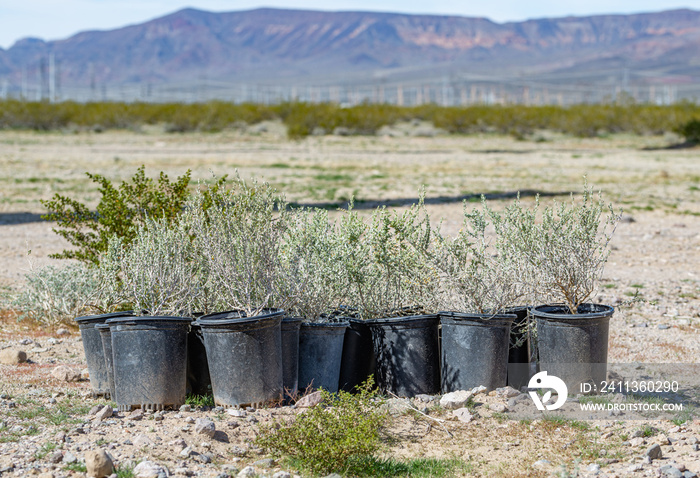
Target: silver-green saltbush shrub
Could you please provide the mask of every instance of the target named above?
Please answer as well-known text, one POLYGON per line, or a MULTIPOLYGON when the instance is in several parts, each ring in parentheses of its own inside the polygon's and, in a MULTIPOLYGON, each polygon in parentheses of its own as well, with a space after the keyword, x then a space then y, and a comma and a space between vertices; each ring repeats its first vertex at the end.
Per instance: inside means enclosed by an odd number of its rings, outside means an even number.
POLYGON ((32 270, 26 276, 26 283, 21 292, 13 298, 10 304, 20 312, 20 317, 32 319, 45 326, 52 327, 62 323, 66 323, 79 316, 102 312, 109 308, 109 301, 103 300, 102 285, 98 275, 94 268, 81 263, 71 263, 60 267, 51 265, 32 270))
POLYGON ((100 268, 104 283, 112 296, 118 297, 139 313, 155 316, 166 315, 189 315, 193 312, 192 307, 201 291, 197 279, 197 270, 198 262, 193 244, 189 213, 185 213, 176 221, 152 220, 139 227, 136 237, 127 245, 121 238, 114 236, 109 241, 108 251, 100 261, 100 268))
POLYGON ((370 319, 431 312, 437 277, 434 270, 426 259, 425 248, 429 247, 431 231, 429 218, 419 203, 401 213, 381 207, 374 210, 368 222, 364 222, 357 212, 351 209, 341 216, 338 227, 341 239, 341 254, 345 271, 344 280, 347 284, 347 304, 358 310, 360 317, 370 319))

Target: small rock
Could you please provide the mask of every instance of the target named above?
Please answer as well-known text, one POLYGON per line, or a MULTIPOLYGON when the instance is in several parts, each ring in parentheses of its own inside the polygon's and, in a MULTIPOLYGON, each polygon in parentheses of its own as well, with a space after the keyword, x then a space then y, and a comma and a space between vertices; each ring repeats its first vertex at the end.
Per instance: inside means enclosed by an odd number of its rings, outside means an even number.
POLYGON ((629 440, 629 442, 630 446, 634 447, 638 447, 643 445, 646 443, 644 438, 642 437, 636 437, 629 440))
POLYGON ((473 395, 478 395, 476 394, 484 393, 487 391, 487 387, 480 385, 481 386, 474 387, 471 391, 473 395))
POLYGON ((61 462, 63 459, 63 453, 59 451, 56 451, 48 456, 47 460, 51 463, 57 464, 61 462))
POLYGON ((81 370, 80 375, 80 380, 84 380, 86 381, 90 379, 89 369, 85 368, 81 370))
POLYGON ((80 380, 80 373, 74 370, 69 367, 64 365, 61 365, 51 370, 51 375, 55 378, 59 380, 67 382, 71 382, 80 380))
POLYGON ((320 391, 316 391, 309 394, 305 396, 298 400, 295 404, 297 408, 309 408, 317 405, 322 402, 322 396, 320 391))
POLYGON ((215 424, 212 420, 205 418, 198 418, 195 423, 195 430, 194 428, 195 433, 202 434, 208 436, 209 438, 213 438, 216 432, 215 424))
POLYGON ((111 458, 104 450, 98 449, 100 450, 90 450, 85 453, 85 464, 88 476, 96 478, 105 478, 110 476, 114 471, 114 466, 111 458))
POLYGON ((469 410, 469 409, 465 407, 454 410, 452 413, 458 420, 462 422, 467 423, 471 422, 473 420, 473 416, 469 410))
POLYGON ((258 423, 258 420, 255 416, 251 415, 249 416, 248 416, 246 420, 251 423, 254 423, 252 424, 258 423))
POLYGON ((180 412, 191 412, 192 409, 190 405, 188 404, 183 404, 179 409, 180 412))
POLYGON ((194 450, 193 450, 191 446, 187 446, 179 452, 179 456, 185 458, 196 455, 198 453, 194 450))
POLYGON ((275 460, 270 458, 265 458, 267 459, 262 459, 257 461, 253 463, 254 466, 262 468, 270 468, 274 466, 275 464, 275 460))
POLYGON ((178 438, 168 443, 168 445, 172 446, 177 449, 181 450, 187 447, 185 440, 181 438, 178 438))
POLYGON ((672 465, 666 465, 659 468, 660 476, 664 478, 683 478, 683 473, 679 469, 672 465))
POLYGON ((141 448, 150 447, 154 446, 154 442, 147 436, 143 434, 140 434, 133 439, 133 445, 137 448, 141 448))
POLYGON ((208 453, 205 453, 201 454, 196 454, 193 456, 194 460, 195 460, 201 463, 206 464, 211 463, 212 459, 211 455, 207 454, 208 453))
POLYGON ((241 418, 246 416, 247 415, 245 411, 243 410, 231 408, 225 412, 231 416, 241 418))
POLYGON ((68 329, 64 328, 60 328, 56 330, 56 335, 61 336, 66 336, 71 335, 70 331, 68 329))
POLYGON ((27 338, 20 340, 18 343, 21 345, 29 345, 33 343, 33 340, 28 338, 27 338))
POLYGON ((596 464, 592 464, 587 467, 587 472, 595 475, 599 474, 601 469, 600 465, 596 464))
POLYGON ((291 474, 289 472, 283 471, 278 471, 272 475, 272 478, 292 478, 291 474))
POLYGON ((26 352, 19 350, 6 349, 1 351, 0 352, 0 363, 10 365, 25 363, 27 360, 27 356, 26 352))
POLYGON ((92 407, 88 413, 88 416, 93 416, 95 415, 104 408, 104 405, 96 405, 92 407))
POLYGON ((637 463, 639 464, 634 464, 629 466, 627 469, 627 471, 634 473, 634 472, 641 471, 643 468, 643 464, 641 464, 637 463))
POLYGON ((153 417, 154 421, 162 421, 164 417, 164 415, 163 411, 157 411, 157 412, 153 414, 153 417))
POLYGON ((506 386, 506 387, 497 388, 496 391, 498 395, 499 396, 508 399, 508 398, 512 398, 520 395, 520 392, 510 386, 506 386))
POLYGON ((413 398, 417 401, 423 402, 424 403, 428 403, 432 402, 435 398, 434 396, 425 394, 418 394, 413 398))
POLYGON ((494 402, 496 403, 492 403, 489 405, 489 409, 497 413, 503 413, 507 411, 507 406, 504 404, 500 402, 494 402))
POLYGON ((135 409, 128 414, 126 418, 129 420, 140 420, 143 418, 144 414, 143 410, 140 408, 136 409, 135 409))
POLYGON ((666 324, 659 324, 657 328, 660 330, 665 330, 670 328, 670 326, 666 324))
POLYGON ((653 445, 647 449, 646 454, 649 458, 653 460, 662 458, 663 454, 661 448, 659 444, 655 444, 653 445))
POLYGON ((544 468, 550 466, 551 464, 552 463, 548 460, 543 459, 536 461, 533 464, 533 466, 540 468, 544 468))
POLYGON ((104 406, 102 409, 95 414, 95 421, 99 422, 105 419, 109 418, 113 416, 113 410, 111 406, 104 406))
POLYGON ((160 465, 154 462, 150 461, 142 461, 133 469, 133 473, 136 478, 156 478, 167 477, 168 473, 167 469, 160 465))
POLYGON ((464 407, 472 396, 473 395, 472 391, 467 391, 462 390, 458 391, 452 392, 443 395, 440 400, 440 404, 443 408, 448 409, 455 410, 464 407))
POLYGON ((258 474, 257 473, 254 467, 250 466, 247 466, 241 470, 237 475, 238 478, 254 477, 258 474))
POLYGON ((63 457, 63 462, 67 464, 70 464, 75 463, 78 461, 77 457, 70 452, 71 451, 66 451, 63 457))

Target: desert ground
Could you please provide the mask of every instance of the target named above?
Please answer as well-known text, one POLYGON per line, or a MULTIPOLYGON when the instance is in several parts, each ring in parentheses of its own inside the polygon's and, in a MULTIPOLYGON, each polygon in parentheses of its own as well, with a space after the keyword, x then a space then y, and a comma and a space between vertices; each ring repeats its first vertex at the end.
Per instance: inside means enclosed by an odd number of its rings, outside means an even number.
MULTIPOLYGON (((0 476, 83 476, 85 452, 104 447, 113 458, 120 476, 135 476, 132 468, 145 459, 165 466, 171 476, 235 476, 249 465, 259 476, 297 474, 282 462, 269 460, 249 443, 259 423, 296 412, 288 407, 248 411, 245 417, 234 417, 222 410, 199 406, 132 419, 123 413, 100 420, 88 414, 95 405, 108 403, 90 396, 88 381, 57 379, 52 372, 60 364, 79 372, 86 366, 77 328, 71 323, 50 330, 16 318, 7 301, 24 286, 24 275, 32 268, 62 263, 47 256, 69 246, 39 216, 46 212, 40 202, 60 192, 95 206, 100 194, 84 172, 99 173, 118 183, 132 176, 141 164, 149 177, 165 171, 172 180, 191 169, 194 182, 237 173, 271 182, 293 203, 335 208, 353 198, 363 211, 380 204, 400 208, 416 201, 423 186, 430 215, 448 234, 459 230, 464 200, 473 201, 485 193, 494 208, 504 207, 519 191, 525 204, 541 193, 541 203, 566 200, 582 190, 584 178, 623 214, 612 242, 612 251, 595 301, 617 307, 610 326, 609 362, 700 363, 700 148, 672 148, 679 138, 624 136, 583 139, 541 132, 523 141, 496 135, 453 136, 396 130, 399 134, 370 137, 319 136, 290 142, 279 124, 271 123, 247 130, 207 134, 167 134, 157 129, 97 133, 0 131, 0 291, 3 297, 0 350, 25 350, 30 362, 16 365, 0 364, 0 476), (197 418, 210 418, 220 433, 212 438, 195 432, 197 418), (180 453, 189 445, 193 454, 180 453)), ((700 471, 700 423, 697 412, 675 420, 626 420, 622 417, 576 422, 541 419, 529 421, 509 419, 489 406, 505 399, 497 394, 476 396, 476 414, 468 424, 456 419, 436 401, 410 403, 428 415, 402 409, 391 421, 382 456, 406 460, 425 456, 458 463, 444 475, 435 470, 419 476, 693 476, 700 471), (657 442, 664 457, 650 461, 645 452, 657 442)))

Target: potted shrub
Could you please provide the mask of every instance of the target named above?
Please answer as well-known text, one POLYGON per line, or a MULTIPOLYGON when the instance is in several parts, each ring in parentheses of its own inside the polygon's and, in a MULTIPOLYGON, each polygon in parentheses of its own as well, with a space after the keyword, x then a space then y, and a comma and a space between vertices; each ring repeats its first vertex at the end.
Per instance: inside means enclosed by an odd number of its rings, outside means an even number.
POLYGON ((349 305, 356 309, 360 319, 364 320, 371 333, 376 367, 376 383, 380 389, 401 396, 413 396, 417 394, 434 394, 440 391, 438 317, 430 312, 436 277, 421 248, 427 247, 430 241, 430 226, 428 218, 419 204, 412 207, 402 213, 392 212, 383 207, 375 210, 366 224, 352 208, 342 216, 339 225, 349 305))
POLYGON ((299 209, 286 215, 285 226, 280 252, 280 273, 277 277, 279 282, 273 302, 287 311, 287 317, 283 322, 283 332, 286 326, 286 339, 283 348, 285 359, 283 363, 287 393, 293 396, 296 391, 295 360, 298 367, 298 385, 303 389, 310 387, 321 388, 333 393, 338 391, 344 337, 348 322, 331 316, 330 312, 337 308, 345 289, 340 279, 343 275, 340 238, 326 211, 299 209), (296 329, 296 344, 293 333, 296 329))
POLYGON ((196 259, 190 238, 191 230, 186 221, 168 222, 161 219, 147 222, 138 228, 136 235, 128 245, 119 236, 113 236, 110 240, 107 252, 100 262, 100 267, 111 290, 121 294, 125 301, 133 305, 135 314, 112 318, 106 321, 110 328, 114 375, 115 400, 120 410, 126 411, 139 407, 145 409, 162 409, 166 407, 178 407, 185 402, 186 383, 187 337, 191 318, 186 317, 197 294, 192 265, 196 259))
POLYGON ((522 260, 498 236, 492 237, 486 232, 490 225, 500 228, 501 216, 488 208, 482 197, 482 208, 469 210, 465 201, 462 227, 454 238, 446 238, 436 231, 434 248, 428 251, 431 261, 440 275, 439 303, 442 338, 441 361, 442 389, 443 393, 459 390, 467 390, 482 385, 490 389, 506 386, 511 325, 516 316, 511 307, 523 298, 525 290, 520 274, 522 260))
POLYGON ((284 223, 286 204, 267 183, 247 182, 236 176, 231 189, 206 195, 202 193, 195 194, 188 207, 191 212, 194 241, 197 252, 204 264, 205 273, 201 285, 210 299, 210 309, 217 311, 198 318, 195 324, 201 327, 208 360, 214 401, 221 406, 239 406, 257 404, 282 398, 283 384, 282 380, 281 323, 285 311, 271 308, 279 272, 279 249, 284 223), (201 206, 204 201, 209 201, 208 207, 201 206))
POLYGON ((525 258, 532 290, 539 304, 532 309, 536 324, 540 368, 564 380, 571 390, 578 390, 579 383, 591 381, 598 383, 606 378, 609 321, 614 312, 613 306, 591 303, 610 252, 610 242, 621 214, 603 201, 600 192, 596 200, 591 188, 584 184, 584 191, 579 201, 572 195, 570 202, 553 203, 538 214, 539 200, 532 211, 523 211, 518 203, 513 206, 515 220, 505 240, 525 258))

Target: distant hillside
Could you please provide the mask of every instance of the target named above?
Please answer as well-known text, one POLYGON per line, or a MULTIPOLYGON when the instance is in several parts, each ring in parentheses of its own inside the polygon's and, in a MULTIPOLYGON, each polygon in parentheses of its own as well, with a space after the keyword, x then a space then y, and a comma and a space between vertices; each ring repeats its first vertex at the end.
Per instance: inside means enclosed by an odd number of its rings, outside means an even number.
POLYGON ((102 85, 190 83, 214 81, 278 84, 347 84, 380 78, 385 81, 438 79, 442 76, 477 75, 548 79, 578 77, 584 82, 605 82, 608 70, 621 78, 621 70, 632 72, 624 81, 653 83, 657 77, 682 82, 697 82, 700 77, 700 11, 679 10, 631 15, 610 15, 533 20, 499 24, 484 18, 357 12, 329 12, 269 9, 220 13, 186 9, 148 22, 109 31, 85 31, 63 40, 48 42, 36 39, 23 39, 7 50, 0 49, 0 79, 16 90, 30 82, 46 89, 51 80, 54 88, 82 87, 95 89, 102 85))

